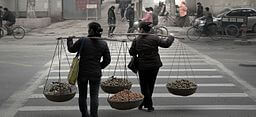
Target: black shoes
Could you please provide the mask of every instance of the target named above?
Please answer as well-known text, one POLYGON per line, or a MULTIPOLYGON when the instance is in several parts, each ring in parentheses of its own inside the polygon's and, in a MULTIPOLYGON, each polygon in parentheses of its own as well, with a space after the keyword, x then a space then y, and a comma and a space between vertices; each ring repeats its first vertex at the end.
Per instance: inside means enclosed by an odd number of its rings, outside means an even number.
POLYGON ((149 107, 147 110, 147 112, 153 112, 154 111, 154 107, 149 107))
POLYGON ((138 108, 138 110, 142 110, 143 106, 144 105, 140 105, 138 108))

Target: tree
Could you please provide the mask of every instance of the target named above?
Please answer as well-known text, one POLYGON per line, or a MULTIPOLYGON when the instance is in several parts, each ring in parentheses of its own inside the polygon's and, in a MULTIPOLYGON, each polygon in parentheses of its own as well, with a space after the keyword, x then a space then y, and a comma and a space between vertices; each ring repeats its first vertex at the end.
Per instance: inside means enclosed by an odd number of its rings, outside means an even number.
POLYGON ((36 4, 35 0, 27 0, 27 18, 36 18, 35 11, 35 2, 36 4))

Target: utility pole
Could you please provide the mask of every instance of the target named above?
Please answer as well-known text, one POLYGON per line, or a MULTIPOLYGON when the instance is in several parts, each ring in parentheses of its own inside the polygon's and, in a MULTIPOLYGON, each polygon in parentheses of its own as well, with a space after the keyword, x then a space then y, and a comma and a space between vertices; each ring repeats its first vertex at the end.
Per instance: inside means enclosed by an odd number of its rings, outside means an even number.
POLYGON ((15 11, 16 17, 19 17, 19 1, 17 0, 15 0, 15 11))
POLYGON ((176 0, 169 0, 170 7, 169 12, 170 12, 172 16, 174 16, 176 12, 175 1, 176 0))

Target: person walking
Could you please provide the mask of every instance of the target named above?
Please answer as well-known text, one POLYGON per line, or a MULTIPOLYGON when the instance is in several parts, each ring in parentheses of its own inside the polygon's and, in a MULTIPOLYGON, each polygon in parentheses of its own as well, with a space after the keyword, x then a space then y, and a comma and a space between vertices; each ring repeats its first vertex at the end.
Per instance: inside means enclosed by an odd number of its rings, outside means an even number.
POLYGON ((78 79, 79 99, 78 98, 79 104, 79 108, 82 115, 82 117, 98 117, 98 108, 99 102, 98 98, 99 94, 99 89, 102 73, 101 69, 104 69, 111 61, 110 52, 108 46, 106 42, 102 40, 90 38, 91 37, 101 37, 103 30, 98 22, 92 22, 88 24, 89 29, 88 32, 88 37, 82 38, 77 41, 73 44, 72 36, 71 38, 70 36, 67 40, 68 51, 72 53, 78 52, 80 49, 80 47, 84 47, 82 48, 81 49, 79 67, 78 79), (88 84, 89 82, 90 94, 90 114, 88 113, 87 106, 87 94, 88 84), (101 60, 102 57, 102 62, 101 60))
POLYGON ((204 16, 199 19, 204 20, 206 20, 206 25, 207 25, 213 22, 213 17, 211 12, 210 11, 209 7, 206 7, 205 10, 204 16))
POLYGON ((115 6, 111 6, 108 11, 108 26, 109 24, 108 36, 110 36, 110 33, 113 33, 115 29, 116 25, 115 27, 116 23, 116 18, 114 10, 115 10, 115 6))
POLYGON ((16 18, 14 14, 10 11, 9 12, 8 8, 4 8, 4 13, 2 19, 6 21, 7 22, 3 25, 7 28, 7 35, 11 35, 12 33, 11 29, 9 28, 16 23, 16 18))
POLYGON ((152 96, 156 79, 159 69, 162 65, 162 64, 159 53, 158 47, 160 47, 167 48, 171 46, 174 40, 174 36, 168 36, 168 37, 164 39, 160 39, 157 35, 152 35, 151 31, 152 27, 151 28, 151 23, 145 22, 141 22, 139 26, 139 32, 142 33, 146 33, 150 34, 148 36, 147 34, 138 36, 138 38, 134 39, 131 46, 129 50, 129 52, 131 56, 136 56, 138 57, 138 61, 136 62, 138 67, 139 80, 141 91, 141 92, 144 96, 144 99, 142 103, 138 108, 140 110, 144 109, 142 108, 147 108, 146 112, 147 111, 150 112, 154 111, 152 96))
POLYGON ((134 4, 135 3, 131 3, 129 7, 127 8, 126 13, 126 18, 128 21, 129 23, 128 32, 129 34, 131 30, 130 30, 133 26, 135 17, 134 4))
POLYGON ((153 23, 153 18, 151 9, 148 7, 146 8, 145 9, 145 14, 141 20, 141 21, 146 22, 153 23))
POLYGON ((126 0, 120 0, 119 7, 118 7, 120 10, 121 15, 121 19, 123 19, 125 16, 125 11, 129 4, 128 3, 126 0))
POLYGON ((186 22, 187 15, 187 11, 188 9, 185 2, 183 1, 182 1, 180 6, 179 7, 179 16, 180 14, 179 18, 180 24, 179 22, 180 25, 178 26, 183 27, 186 22))
POLYGON ((2 20, 3 21, 2 17, 3 15, 3 9, 2 11, 3 7, 1 5, 0 7, 0 26, 1 28, 3 24, 2 20))
POLYGON ((196 4, 198 5, 197 8, 197 13, 196 18, 204 17, 203 16, 203 7, 201 3, 199 2, 196 4))

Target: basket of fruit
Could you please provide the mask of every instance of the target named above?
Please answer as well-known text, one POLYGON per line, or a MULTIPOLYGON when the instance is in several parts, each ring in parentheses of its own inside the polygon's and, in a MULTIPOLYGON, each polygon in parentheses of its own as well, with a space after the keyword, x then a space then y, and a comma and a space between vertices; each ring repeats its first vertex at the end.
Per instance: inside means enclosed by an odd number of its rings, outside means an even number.
POLYGON ((169 92, 175 95, 183 96, 187 96, 191 95, 195 93, 197 89, 197 85, 195 83, 188 80, 181 79, 183 80, 175 80, 177 81, 167 83, 167 85, 166 86, 169 92))
POLYGON ((101 85, 100 85, 103 91, 107 93, 114 94, 124 90, 125 89, 126 89, 130 90, 132 85, 133 84, 129 81, 128 80, 128 79, 117 78, 113 76, 108 79, 108 80, 101 82, 101 85))
POLYGON ((140 93, 136 93, 129 90, 123 90, 108 98, 107 100, 111 107, 118 110, 127 110, 132 109, 137 107, 143 102, 144 96, 140 93))
POLYGON ((53 82, 49 84, 50 85, 45 86, 44 92, 43 93, 46 98, 51 101, 56 102, 64 102, 70 100, 75 96, 77 89, 75 85, 71 85, 67 83, 53 82))

